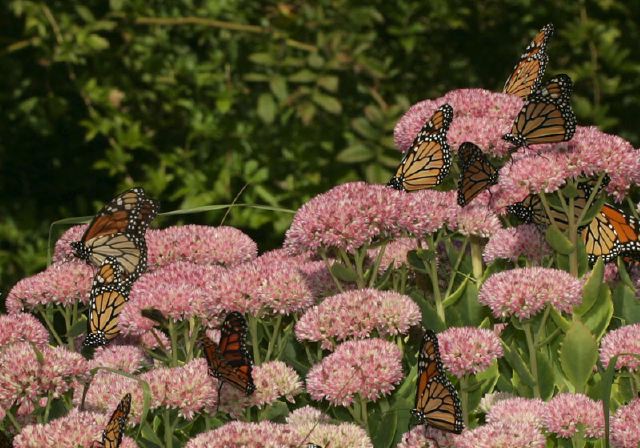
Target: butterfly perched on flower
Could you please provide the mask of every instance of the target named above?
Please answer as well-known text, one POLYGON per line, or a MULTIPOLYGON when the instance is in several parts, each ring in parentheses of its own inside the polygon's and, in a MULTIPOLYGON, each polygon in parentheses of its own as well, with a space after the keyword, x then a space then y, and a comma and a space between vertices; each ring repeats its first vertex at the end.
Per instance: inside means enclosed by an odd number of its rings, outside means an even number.
POLYGON ((544 74, 548 59, 546 50, 548 39, 554 34, 554 28, 553 24, 546 24, 536 35, 529 45, 527 46, 506 82, 503 89, 504 93, 515 95, 524 98, 528 97, 539 85, 544 74))
POLYGON ((121 444, 131 406, 131 394, 127 393, 122 399, 116 409, 113 413, 102 435, 102 441, 93 443, 93 447, 100 448, 118 448, 121 444))
POLYGON ((460 145, 458 152, 460 169, 460 178, 458 183, 457 202, 462 208, 466 205, 482 192, 498 182, 498 170, 492 165, 479 147, 470 142, 465 142, 460 145))
POLYGON ((433 331, 426 329, 418 359, 418 371, 415 407, 411 412, 418 419, 419 423, 441 430, 458 434, 464 429, 461 404, 456 390, 446 376, 440 355, 437 337, 433 331))
POLYGON ((159 211, 159 206, 157 202, 147 197, 143 189, 138 187, 126 191, 118 195, 103 207, 95 216, 79 241, 71 243, 75 255, 95 266, 100 266, 106 257, 114 257, 124 270, 126 282, 130 285, 146 270, 146 263, 147 251, 145 239, 146 230, 159 211))
POLYGON ((582 229, 581 234, 590 262, 595 262, 599 256, 606 263, 611 262, 621 255, 626 262, 640 261, 640 234, 637 220, 619 209, 609 204, 604 204, 600 210, 586 227, 582 229))
POLYGON ((510 132, 504 135, 503 139, 513 144, 515 148, 536 144, 562 142, 570 140, 574 135, 577 121, 570 104, 572 89, 572 82, 569 76, 565 74, 560 74, 550 80, 542 86, 537 88, 526 100, 522 108, 515 119, 510 132))
POLYGON ((118 317, 128 299, 129 290, 123 278, 123 269, 114 257, 106 257, 94 277, 89 299, 89 304, 87 326, 87 335, 83 345, 92 347, 105 345, 119 335, 118 317))
POLYGON ((221 329, 221 337, 218 345, 205 335, 200 338, 209 367, 209 373, 220 380, 228 383, 248 395, 252 394, 255 388, 252 376, 252 370, 253 360, 246 346, 247 326, 245 318, 239 312, 231 312, 226 316, 221 329))
POLYGON ((447 132, 453 118, 453 109, 449 104, 443 104, 424 125, 405 154, 394 175, 387 185, 399 190, 410 191, 432 188, 440 184, 449 172, 451 164, 451 152, 447 140, 447 132))

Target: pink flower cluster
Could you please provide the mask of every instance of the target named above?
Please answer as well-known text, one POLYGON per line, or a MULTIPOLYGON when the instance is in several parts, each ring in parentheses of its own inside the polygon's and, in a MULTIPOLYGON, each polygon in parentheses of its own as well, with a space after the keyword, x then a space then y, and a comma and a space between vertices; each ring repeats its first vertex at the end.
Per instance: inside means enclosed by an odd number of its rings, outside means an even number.
POLYGON ((239 447, 256 447, 275 448, 277 447, 292 448, 299 445, 298 435, 294 432, 286 425, 265 421, 257 423, 234 421, 213 430, 202 433, 188 441, 185 448, 216 448, 239 447))
POLYGON ((460 436, 435 429, 434 429, 425 425, 417 425, 410 430, 404 433, 401 440, 396 448, 457 448, 456 440, 460 436))
POLYGON ((519 257, 522 256, 528 260, 533 262, 540 263, 544 257, 551 254, 551 250, 540 231, 532 224, 525 224, 520 226, 501 229, 493 234, 484 249, 483 258, 486 263, 490 263, 498 259, 507 259, 517 263, 519 257))
POLYGON ((88 363, 80 354, 68 351, 63 347, 52 348, 48 346, 34 347, 29 342, 20 342, 4 347, 0 352, 0 409, 9 409, 15 402, 19 404, 37 403, 39 398, 51 394, 54 398, 58 398, 72 387, 74 381, 86 381, 89 370, 88 363), (42 360, 40 361, 35 350, 39 350, 42 360))
POLYGON ((54 264, 70 261, 78 260, 73 253, 71 246, 71 242, 79 241, 87 228, 86 224, 81 225, 75 225, 66 230, 58 239, 55 244, 52 260, 54 264))
POLYGON ((452 374, 460 378, 466 375, 475 374, 488 369, 494 360, 503 356, 503 349, 500 340, 493 331, 472 327, 452 327, 438 334, 438 340, 443 364, 452 374))
POLYGON ((520 319, 526 319, 538 313, 547 305, 552 305, 560 311, 571 312, 573 307, 581 303, 582 297, 582 282, 563 270, 536 267, 534 268, 523 268, 500 272, 489 277, 481 287, 478 298, 479 302, 490 307, 495 317, 500 318, 514 315, 520 319))
POLYGON ((457 229, 461 234, 469 236, 473 235, 478 237, 489 238, 502 228, 500 221, 496 214, 488 207, 480 203, 475 202, 461 209, 457 217, 457 229))
POLYGON ((93 269, 85 263, 80 261, 71 261, 50 266, 44 271, 19 281, 11 290, 8 295, 6 301, 7 310, 11 313, 15 313, 24 309, 31 310, 36 309, 39 305, 58 304, 69 306, 77 302, 87 303, 93 277, 93 269))
POLYGON ((366 339, 368 340, 348 341, 338 346, 335 351, 310 369, 307 375, 307 391, 314 400, 326 399, 334 405, 347 406, 352 403, 356 394, 369 401, 375 401, 383 395, 390 393, 403 377, 401 361, 402 354, 395 344, 379 339, 366 339))
POLYGON ((129 345, 110 345, 99 347, 95 350, 93 359, 89 361, 89 368, 92 369, 102 367, 123 371, 131 374, 140 370, 149 363, 145 356, 144 351, 139 346, 129 345))
POLYGON ((499 422, 496 423, 484 425, 464 433, 456 439, 456 448, 544 448, 546 443, 545 435, 534 425, 522 422, 499 422))
POLYGON ((626 367, 630 371, 637 371, 640 366, 640 359, 637 357, 640 356, 640 324, 631 324, 608 332, 601 340, 600 353, 600 359, 605 368, 614 356, 618 356, 616 364, 616 369, 620 370, 626 367))
POLYGON ((371 336, 372 331, 376 330, 380 336, 387 335, 405 334, 411 326, 418 324, 421 320, 421 313, 419 308, 410 297, 391 291, 381 291, 374 289, 364 289, 345 292, 325 299, 322 303, 306 311, 297 323, 295 328, 296 336, 300 340, 320 341, 323 348, 330 349, 334 347, 336 341, 341 341, 350 338, 365 338, 371 336))
POLYGON ((298 210, 288 231, 284 245, 291 253, 297 253, 335 248, 351 252, 375 241, 395 237, 405 232, 420 236, 434 231, 446 224, 454 224, 458 208, 455 202, 455 192, 441 192, 430 190, 425 190, 409 194, 379 185, 371 185, 360 181, 341 185, 313 198, 298 210))
POLYGON ((543 418, 545 411, 545 403, 539 399, 529 399, 517 397, 500 400, 492 406, 486 416, 487 423, 492 424, 501 422, 508 423, 520 423, 529 424, 539 428, 543 428, 543 418))
POLYGON ((597 402, 582 394, 561 393, 557 395, 546 404, 543 416, 544 425, 549 432, 553 433, 562 438, 571 438, 578 432, 580 428, 584 428, 584 436, 591 438, 601 438, 604 433, 604 417, 602 403, 597 402))
POLYGON ((303 387, 300 378, 293 368, 280 361, 271 361, 255 366, 253 370, 253 378, 256 389, 251 398, 252 405, 263 406, 274 402, 281 397, 290 402, 295 402, 294 397, 303 391, 303 387))
MULTIPOLYGON (((407 264, 407 256, 409 252, 418 248, 418 244, 415 238, 402 237, 389 242, 384 247, 384 251, 380 259, 380 270, 383 271, 390 267, 397 269, 401 266, 407 264)), ((377 247, 368 250, 368 255, 372 261, 376 259, 383 248, 381 247, 377 247)), ((422 247, 426 247, 426 243, 422 241, 422 247)))
MULTIPOLYGON (((74 408, 70 413, 63 417, 51 421, 45 424, 37 424, 25 426, 15 438, 12 445, 16 448, 40 448, 49 446, 62 447, 84 447, 93 446, 94 442, 102 441, 102 433, 111 415, 80 411, 74 408)), ((119 448, 134 448, 138 445, 130 438, 125 436, 119 448)))
POLYGON ((186 261, 197 264, 209 264, 231 266, 251 260, 257 256, 257 244, 248 236, 236 228, 225 226, 216 227, 200 225, 183 225, 170 227, 159 230, 149 230, 147 234, 147 241, 149 252, 149 265, 152 269, 156 266, 162 266, 179 261, 186 261))
POLYGON ((30 314, 26 313, 15 313, 8 315, 0 315, 0 347, 19 342, 31 342, 40 347, 47 345, 49 338, 49 334, 46 328, 34 317, 30 314))
POLYGON ((640 414, 640 399, 636 398, 626 405, 619 408, 611 419, 611 439, 615 448, 637 448, 640 444, 640 414))

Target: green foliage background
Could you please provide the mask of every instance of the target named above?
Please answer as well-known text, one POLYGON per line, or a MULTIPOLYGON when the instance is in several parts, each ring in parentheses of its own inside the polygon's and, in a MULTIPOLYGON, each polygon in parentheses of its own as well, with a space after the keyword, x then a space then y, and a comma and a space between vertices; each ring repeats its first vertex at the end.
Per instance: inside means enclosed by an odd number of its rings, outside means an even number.
MULTIPOLYGON (((62 217, 93 214, 100 203, 130 185, 141 185, 162 201, 164 210, 230 202, 242 191, 239 201, 294 209, 315 194, 347 180, 386 181, 400 156, 393 148, 392 128, 410 104, 464 86, 499 90, 524 47, 537 30, 551 20, 558 32, 551 42, 549 73, 567 72, 577 85, 573 103, 581 124, 593 124, 640 144, 640 2, 590 0, 567 2, 429 0, 370 1, 330 0, 269 2, 212 0, 130 1, 7 0, 0 4, 0 112, 0 286, 5 293, 16 280, 45 266, 48 224, 62 217)), ((225 222, 248 231, 264 250, 279 243, 292 215, 236 208, 225 222)), ((223 213, 188 215, 185 221, 218 224, 223 213)))

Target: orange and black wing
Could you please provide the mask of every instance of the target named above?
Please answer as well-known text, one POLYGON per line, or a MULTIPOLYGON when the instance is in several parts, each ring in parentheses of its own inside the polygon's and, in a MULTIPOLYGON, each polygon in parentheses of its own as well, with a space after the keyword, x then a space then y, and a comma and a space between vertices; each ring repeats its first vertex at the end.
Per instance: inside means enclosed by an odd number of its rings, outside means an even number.
POLYGON ((118 448, 122 441, 131 405, 131 394, 128 393, 123 397, 118 406, 112 415, 103 433, 102 439, 102 443, 105 448, 118 448))
POLYGON ((83 345, 92 347, 105 345, 118 336, 119 332, 118 323, 119 315, 128 299, 128 289, 123 279, 122 269, 117 261, 111 257, 107 257, 94 277, 92 289, 90 294, 87 327, 87 335, 83 345))
POLYGON ((616 259, 620 255, 631 260, 640 260, 640 248, 638 224, 633 217, 608 204, 604 204, 599 212, 593 219, 590 224, 582 230, 582 237, 590 261, 595 262, 598 257, 602 257, 604 262, 607 263, 616 259))
POLYGON ((512 73, 507 80, 503 89, 504 93, 515 95, 524 99, 528 97, 539 85, 544 74, 548 59, 546 48, 548 40, 554 33, 554 25, 548 24, 541 29, 527 47, 514 68, 512 73))
POLYGON ((469 142, 465 142, 459 147, 458 152, 460 171, 460 178, 458 184, 457 201, 459 205, 463 207, 467 204, 483 191, 498 183, 498 171, 489 161, 479 147, 474 144, 469 142))
POLYGON ((425 124, 404 156, 395 173, 388 185, 399 190, 410 191, 432 188, 440 184, 449 172, 451 164, 451 152, 447 140, 447 132, 453 117, 453 110, 450 105, 446 104, 439 108, 425 124))
POLYGON ((239 312, 233 312, 228 314, 222 326, 220 341, 218 345, 206 336, 201 337, 210 373, 215 377, 228 383, 249 395, 255 390, 252 375, 253 363, 252 358, 246 346, 247 328, 246 320, 239 312))
POLYGON ((456 389, 446 377, 440 357, 437 336, 430 330, 426 330, 418 360, 418 373, 415 406, 412 412, 417 418, 419 422, 438 429, 459 434, 464 428, 461 405, 456 389))
POLYGON ((542 87, 538 88, 529 96, 514 122, 510 133, 504 135, 503 139, 513 144, 515 148, 536 144, 560 142, 570 140, 574 135, 577 121, 570 104, 570 100, 572 89, 572 82, 568 75, 562 74, 552 79, 542 87))

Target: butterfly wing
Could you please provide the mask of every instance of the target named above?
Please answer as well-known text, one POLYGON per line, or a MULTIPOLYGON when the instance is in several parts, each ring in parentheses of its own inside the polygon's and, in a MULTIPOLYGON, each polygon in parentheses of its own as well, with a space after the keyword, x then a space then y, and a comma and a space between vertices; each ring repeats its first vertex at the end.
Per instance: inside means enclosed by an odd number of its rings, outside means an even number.
POLYGON ((554 33, 554 25, 548 24, 542 28, 527 47, 514 68, 512 73, 507 80, 503 89, 504 93, 515 95, 524 98, 528 97, 540 83, 545 71, 546 66, 548 62, 548 57, 546 53, 546 48, 548 40, 554 33))
POLYGON ((640 259, 640 248, 638 224, 634 218, 620 210, 608 204, 604 204, 599 212, 593 219, 588 226, 582 230, 582 237, 590 262, 595 262, 598 257, 602 257, 605 263, 611 262, 620 255, 632 259, 640 259))
POLYGON ((463 423, 461 406, 457 392, 445 375, 439 352, 437 337, 431 330, 426 330, 418 360, 418 376, 415 405, 415 409, 411 411, 420 422, 438 429, 459 434, 463 429, 463 423))
POLYGON ((118 448, 122 441, 131 405, 131 394, 128 393, 123 397, 118 406, 112 415, 103 433, 102 440, 103 446, 106 448, 118 448))
POLYGON ((233 312, 228 314, 222 326, 220 343, 217 344, 204 335, 201 339, 203 344, 205 355, 209 364, 209 370, 212 375, 227 382, 248 395, 252 394, 255 389, 252 376, 252 358, 246 346, 247 326, 246 321, 240 313, 233 312))
POLYGON ((460 169, 460 178, 458 183, 457 202, 462 208, 483 191, 496 184, 498 180, 498 171, 489 161, 478 146, 469 142, 465 142, 460 146, 458 150, 460 169))
POLYGON ((513 144, 516 148, 533 144, 561 142, 570 140, 574 135, 577 121, 570 104, 570 99, 572 88, 572 80, 566 75, 561 73, 529 96, 514 122, 510 133, 504 135, 503 139, 513 144))
POLYGON ((451 164, 451 151, 446 139, 446 134, 453 117, 453 110, 450 105, 446 104, 439 108, 425 124, 404 156, 396 171, 394 177, 389 181, 388 185, 399 190, 412 191, 435 187, 440 184, 449 172, 451 164))
POLYGON ((119 315, 128 299, 128 289, 123 279, 122 269, 114 257, 107 257, 94 277, 92 289, 90 294, 87 327, 87 335, 84 342, 84 346, 104 346, 119 335, 118 322, 119 315))

